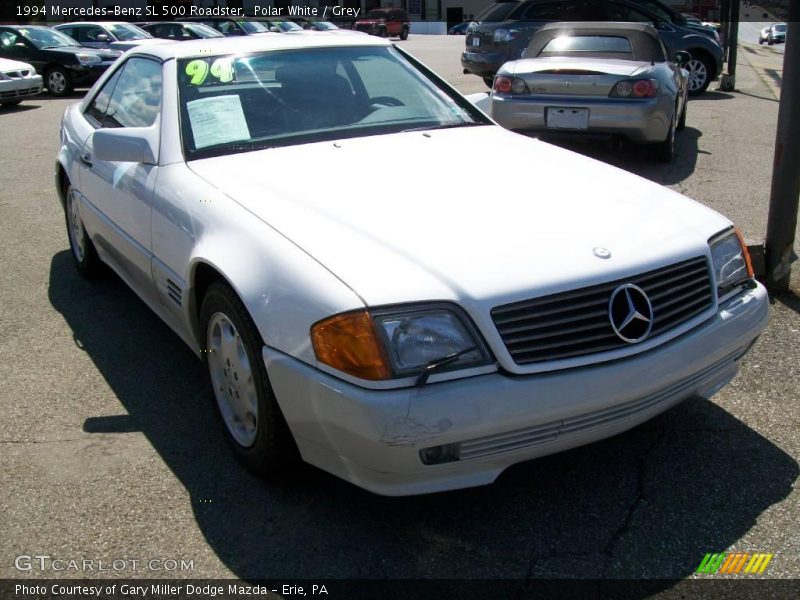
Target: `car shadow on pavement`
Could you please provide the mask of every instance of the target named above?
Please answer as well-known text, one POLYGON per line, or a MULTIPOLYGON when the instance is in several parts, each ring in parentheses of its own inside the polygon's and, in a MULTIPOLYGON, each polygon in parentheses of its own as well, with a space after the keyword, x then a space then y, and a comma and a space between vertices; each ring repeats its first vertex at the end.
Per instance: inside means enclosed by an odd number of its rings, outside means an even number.
POLYGON ((633 144, 629 142, 615 143, 607 143, 565 138, 543 139, 546 141, 644 177, 662 185, 673 185, 685 180, 695 171, 699 149, 699 140, 703 135, 700 130, 689 126, 676 134, 676 160, 668 164, 659 162, 649 146, 633 144))
POLYGON ((30 110, 34 110, 40 108, 40 106, 35 104, 30 104, 22 103, 17 105, 11 106, 0 106, 0 115, 6 114, 19 113, 25 112, 30 110))
POLYGON ((712 402, 692 399, 638 428, 599 443, 511 467, 492 486, 417 497, 387 498, 374 495, 309 466, 299 464, 292 476, 270 481, 253 477, 233 459, 211 406, 200 361, 115 275, 93 283, 80 279, 66 250, 52 257, 48 299, 71 328, 77 348, 87 353, 120 402, 120 417, 87 416, 83 429, 90 434, 140 430, 188 492, 196 521, 210 548, 235 575, 242 578, 495 578, 525 580, 538 577, 561 578, 682 578, 691 575, 707 552, 724 551, 747 533, 767 508, 789 495, 799 465, 780 448, 712 402))

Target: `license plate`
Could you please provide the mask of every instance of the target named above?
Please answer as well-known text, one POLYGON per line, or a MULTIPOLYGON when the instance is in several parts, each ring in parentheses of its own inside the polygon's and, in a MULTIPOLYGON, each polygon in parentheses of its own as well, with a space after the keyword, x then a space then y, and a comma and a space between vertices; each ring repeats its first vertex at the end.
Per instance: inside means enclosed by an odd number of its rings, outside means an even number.
POLYGON ((546 123, 548 128, 557 129, 562 129, 581 130, 588 129, 589 115, 589 109, 583 108, 559 107, 548 107, 546 111, 546 123))
POLYGON ((480 47, 480 41, 481 43, 480 37, 474 35, 471 41, 471 46, 474 47, 480 47))

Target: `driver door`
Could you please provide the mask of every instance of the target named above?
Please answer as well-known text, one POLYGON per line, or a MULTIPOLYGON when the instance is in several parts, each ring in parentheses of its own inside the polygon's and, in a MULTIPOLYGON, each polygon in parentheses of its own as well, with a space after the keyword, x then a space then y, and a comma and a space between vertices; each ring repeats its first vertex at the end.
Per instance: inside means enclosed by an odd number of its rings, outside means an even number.
MULTIPOLYGON (((98 249, 129 285, 145 296, 152 296, 151 256, 151 224, 152 198, 159 166, 140 163, 98 160, 93 154, 91 134, 86 140, 80 152, 80 185, 86 211, 82 210, 82 215, 90 230, 95 232, 93 239, 98 249)), ((162 64, 153 59, 133 56, 127 60, 107 82, 88 107, 83 116, 94 129, 117 127, 149 127, 160 121, 162 83, 162 64)))

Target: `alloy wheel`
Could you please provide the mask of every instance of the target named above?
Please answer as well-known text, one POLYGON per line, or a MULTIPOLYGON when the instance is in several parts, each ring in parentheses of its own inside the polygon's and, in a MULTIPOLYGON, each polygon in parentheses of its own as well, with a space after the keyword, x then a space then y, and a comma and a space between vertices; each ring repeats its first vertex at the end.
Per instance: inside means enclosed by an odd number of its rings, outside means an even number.
POLYGON ((78 262, 83 262, 86 254, 85 243, 85 233, 82 221, 79 214, 74 192, 70 190, 66 198, 67 208, 68 233, 71 248, 78 262))
POLYGON ((66 90, 67 84, 66 78, 62 72, 58 71, 54 71, 49 74, 48 79, 48 88, 52 93, 57 94, 62 94, 66 90))
POLYGON ((214 393, 219 409, 228 430, 236 442, 243 447, 250 447, 255 443, 258 429, 258 401, 253 372, 243 341, 233 322, 223 313, 216 311, 209 320, 207 330, 208 366, 214 393))
POLYGON ((708 77, 708 71, 706 65, 700 59, 693 59, 687 64, 687 69, 689 73, 689 82, 688 80, 689 91, 694 92, 702 89, 705 84, 708 77))

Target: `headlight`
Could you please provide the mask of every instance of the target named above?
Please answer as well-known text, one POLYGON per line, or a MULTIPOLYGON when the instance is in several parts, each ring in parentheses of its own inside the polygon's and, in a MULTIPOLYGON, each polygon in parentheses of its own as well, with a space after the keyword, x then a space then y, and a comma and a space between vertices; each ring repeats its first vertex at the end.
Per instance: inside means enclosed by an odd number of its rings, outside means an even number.
POLYGON ((496 30, 493 35, 493 42, 508 42, 514 39, 518 32, 517 30, 500 28, 496 30))
POLYGON ((419 375, 430 365, 448 359, 442 369, 458 369, 490 363, 489 356, 477 334, 455 310, 436 306, 354 312, 335 316, 315 324, 311 331, 312 345, 319 361, 336 369, 363 379, 378 380, 419 375))
POLYGON ((78 60, 81 65, 85 65, 98 64, 102 62, 102 60, 99 55, 94 54, 82 53, 76 55, 78 60))
POLYGON ((748 250, 741 234, 738 229, 724 233, 710 241, 713 266, 717 283, 717 295, 721 297, 748 280, 753 278, 753 271, 748 250))

